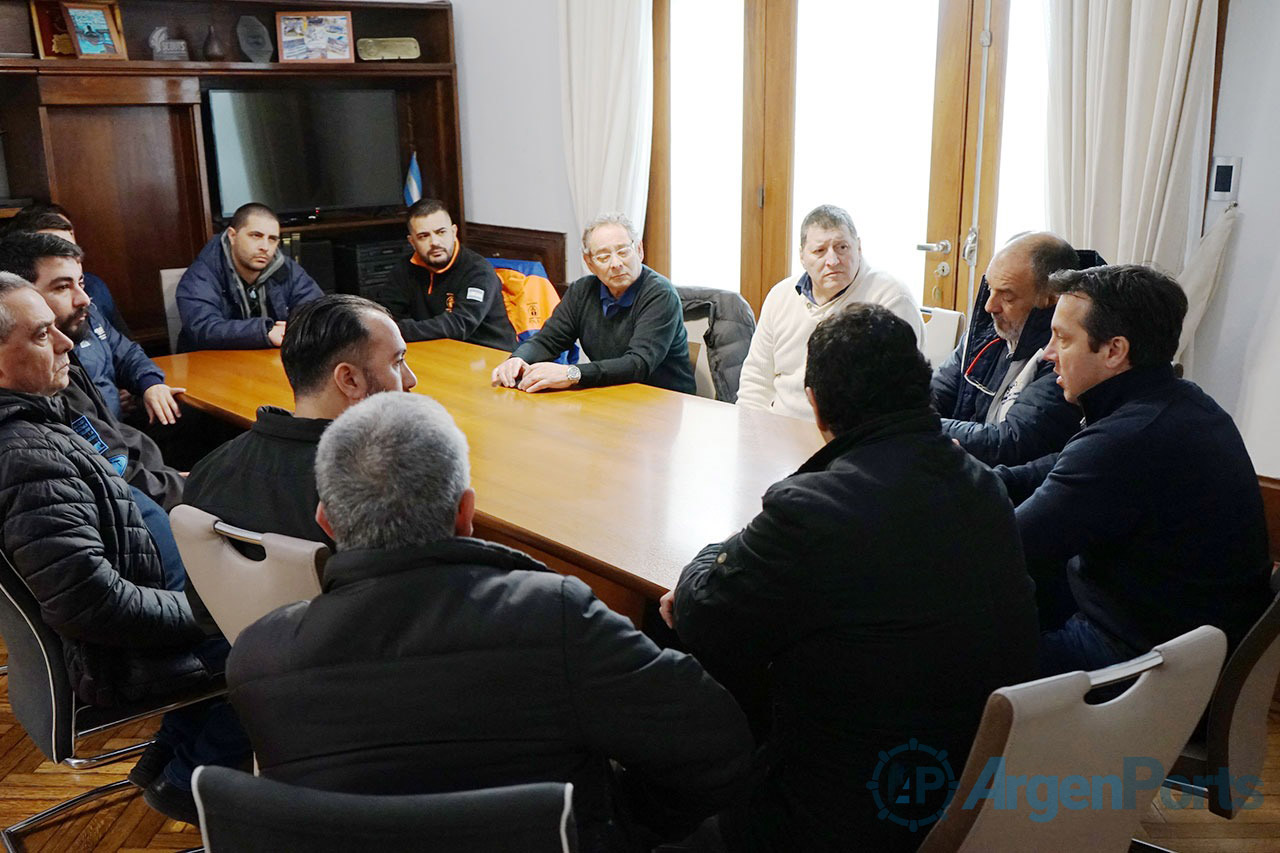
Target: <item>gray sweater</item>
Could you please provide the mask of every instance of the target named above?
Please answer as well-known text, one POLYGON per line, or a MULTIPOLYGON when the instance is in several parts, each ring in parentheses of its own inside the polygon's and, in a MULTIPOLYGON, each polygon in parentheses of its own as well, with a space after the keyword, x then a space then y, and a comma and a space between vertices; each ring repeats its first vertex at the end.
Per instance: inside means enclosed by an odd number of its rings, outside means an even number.
POLYGON ((595 275, 587 275, 573 282, 541 331, 516 349, 512 355, 531 363, 553 360, 578 339, 591 362, 581 365, 580 388, 636 382, 691 394, 696 392, 680 300, 673 285, 666 277, 645 266, 628 292, 635 291, 632 304, 605 318, 600 296, 601 282, 595 275))

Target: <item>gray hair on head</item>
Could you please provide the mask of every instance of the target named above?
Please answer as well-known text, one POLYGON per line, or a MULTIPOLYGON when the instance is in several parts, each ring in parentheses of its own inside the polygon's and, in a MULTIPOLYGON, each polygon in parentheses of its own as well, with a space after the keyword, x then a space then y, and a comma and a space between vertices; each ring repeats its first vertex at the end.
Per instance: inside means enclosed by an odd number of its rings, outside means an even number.
POLYGON ((625 229, 632 243, 639 242, 640 236, 629 218, 621 212, 607 212, 599 215, 589 222, 584 229, 582 236, 582 250, 584 254, 590 254, 590 249, 588 243, 591 234, 597 229, 606 225, 618 225, 625 229))
POLYGON ((800 249, 804 247, 807 234, 810 227, 815 226, 831 229, 843 228, 848 231, 850 237, 856 240, 859 236, 849 212, 840 207, 828 204, 822 204, 810 211, 803 219, 800 230, 800 249))
POLYGON ((318 445, 315 464, 318 492, 340 550, 402 547, 427 544, 453 537, 459 502, 470 481, 467 440, 443 405, 421 394, 390 392, 376 394, 343 412, 325 431, 318 445))
POLYGON ((17 320, 13 312, 8 305, 8 297, 10 293, 19 289, 34 287, 31 283, 21 276, 6 272, 0 272, 0 343, 4 343, 15 328, 17 320))

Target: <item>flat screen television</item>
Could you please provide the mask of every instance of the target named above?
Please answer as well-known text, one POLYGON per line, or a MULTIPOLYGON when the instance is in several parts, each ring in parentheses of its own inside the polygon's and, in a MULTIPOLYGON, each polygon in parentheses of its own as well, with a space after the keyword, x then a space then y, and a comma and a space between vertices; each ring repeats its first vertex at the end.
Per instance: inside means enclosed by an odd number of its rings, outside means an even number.
POLYGON ((252 201, 266 204, 282 216, 326 211, 363 209, 403 205, 403 180, 395 91, 389 90, 317 89, 236 91, 215 89, 208 92, 208 110, 218 202, 222 218, 230 218, 239 205, 252 201))

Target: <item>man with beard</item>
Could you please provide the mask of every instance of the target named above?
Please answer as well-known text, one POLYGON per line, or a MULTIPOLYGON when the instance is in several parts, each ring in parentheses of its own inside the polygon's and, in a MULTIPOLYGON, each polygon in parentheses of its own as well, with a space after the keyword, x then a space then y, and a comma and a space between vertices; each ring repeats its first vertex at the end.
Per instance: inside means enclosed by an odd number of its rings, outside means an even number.
POLYGON ((99 391, 107 407, 116 418, 123 418, 118 389, 123 389, 140 398, 151 423, 172 424, 182 414, 174 395, 185 389, 168 387, 162 369, 147 357, 140 345, 121 334, 87 293, 82 265, 84 254, 80 247, 61 236, 46 232, 18 232, 5 239, 5 258, 21 256, 27 266, 34 257, 32 270, 11 270, 33 282, 57 317, 59 330, 75 343, 76 359, 99 391))
MULTIPOLYGON (((383 306, 358 296, 332 293, 301 306, 293 314, 281 345, 281 361, 294 395, 294 412, 272 406, 261 406, 251 429, 213 451, 192 469, 183 501, 240 528, 334 544, 316 522, 317 495, 314 466, 317 443, 332 420, 360 401, 382 391, 410 391, 418 381, 405 362, 406 346, 397 325, 383 306)), ((193 587, 186 589, 194 616, 209 635, 218 634, 217 627, 193 587)))

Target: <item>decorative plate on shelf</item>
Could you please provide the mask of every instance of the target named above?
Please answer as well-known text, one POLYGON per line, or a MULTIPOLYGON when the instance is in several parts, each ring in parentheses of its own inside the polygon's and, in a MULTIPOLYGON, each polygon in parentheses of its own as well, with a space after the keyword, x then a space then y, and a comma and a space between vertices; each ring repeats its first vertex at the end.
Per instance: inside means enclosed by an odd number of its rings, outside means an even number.
POLYGON ((263 23, 253 16, 245 15, 239 19, 236 30, 238 39, 241 49, 249 61, 262 64, 269 62, 274 51, 269 30, 263 23))

